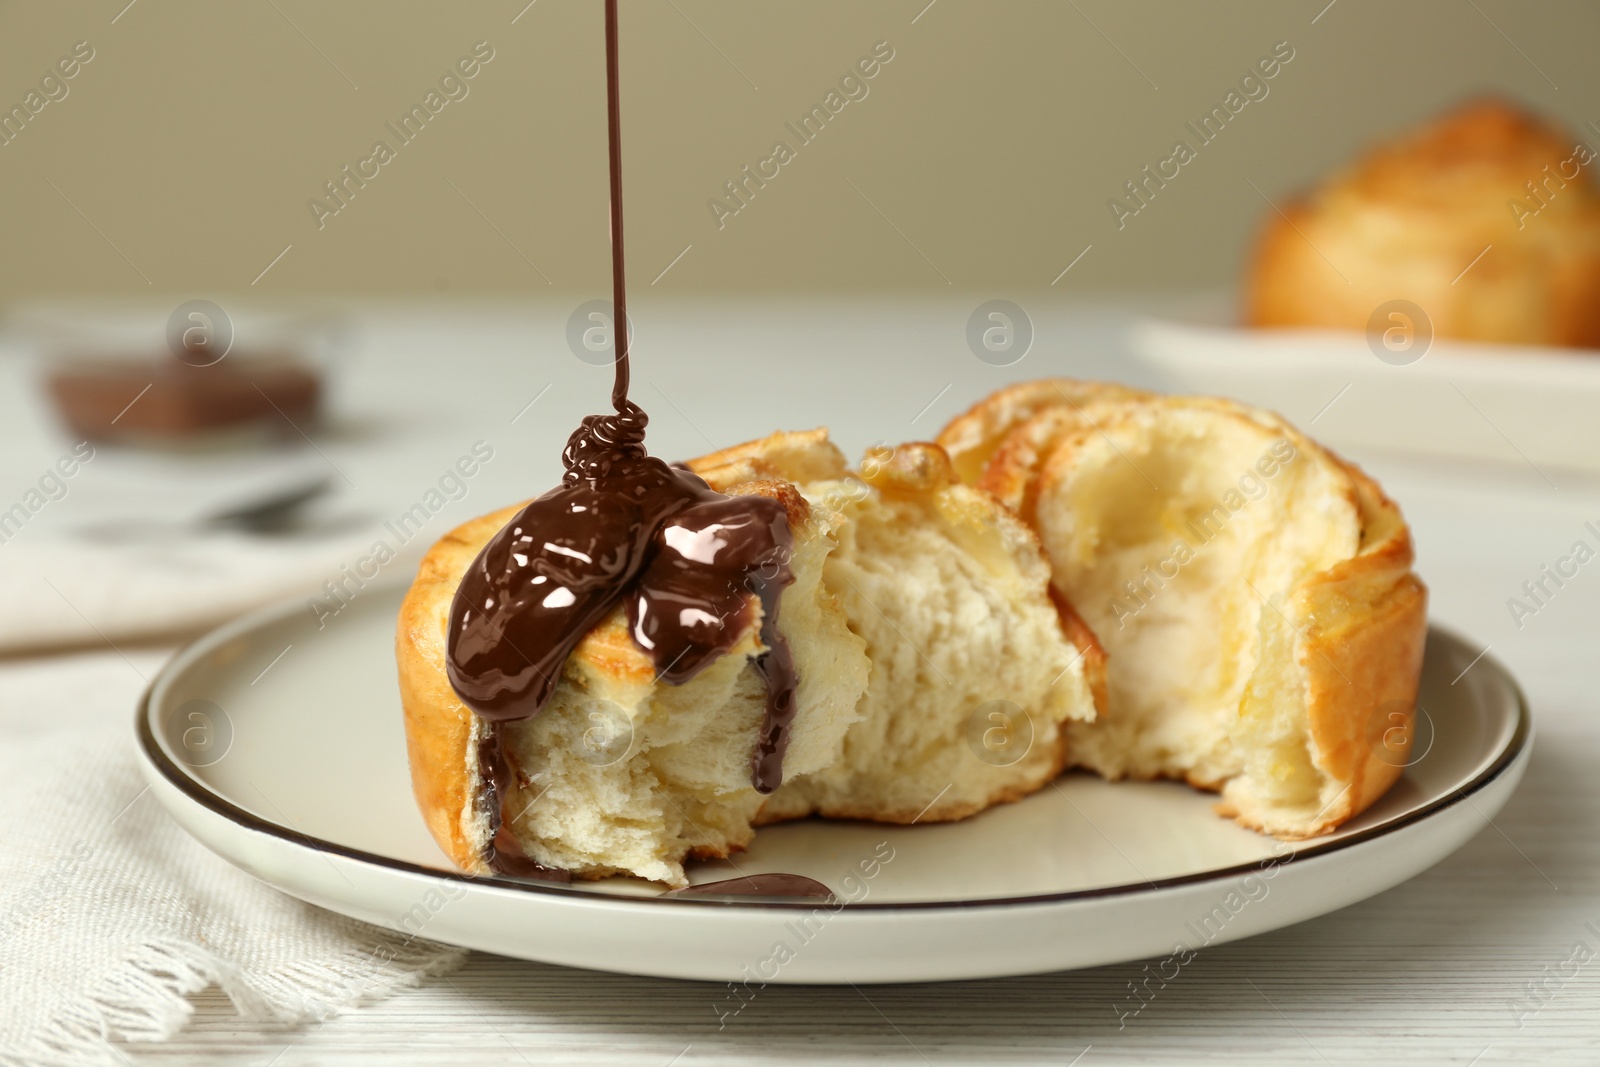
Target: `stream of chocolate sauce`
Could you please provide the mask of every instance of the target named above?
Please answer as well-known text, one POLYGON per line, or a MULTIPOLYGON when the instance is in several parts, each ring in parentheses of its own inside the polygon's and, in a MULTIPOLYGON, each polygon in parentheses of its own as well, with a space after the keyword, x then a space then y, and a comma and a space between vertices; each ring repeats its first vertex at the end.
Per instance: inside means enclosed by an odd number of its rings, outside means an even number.
POLYGON ((537 715, 554 693, 569 654, 592 628, 624 603, 633 639, 651 659, 660 682, 684 684, 739 641, 752 624, 752 599, 760 603, 763 652, 755 662, 767 686, 766 707, 751 765, 754 788, 768 794, 780 784, 797 680, 790 651, 777 626, 780 593, 793 579, 788 564, 793 545, 784 505, 765 496, 723 496, 692 472, 649 456, 644 445, 647 414, 628 398, 630 359, 625 299, 616 0, 606 0, 605 9, 615 345, 612 414, 587 416, 566 443, 562 484, 524 507, 492 538, 464 574, 452 605, 447 642, 447 675, 458 696, 489 726, 477 756, 494 832, 484 858, 497 873, 562 881, 567 873, 532 861, 518 845, 504 806, 512 793, 511 763, 505 751, 505 725, 537 715))

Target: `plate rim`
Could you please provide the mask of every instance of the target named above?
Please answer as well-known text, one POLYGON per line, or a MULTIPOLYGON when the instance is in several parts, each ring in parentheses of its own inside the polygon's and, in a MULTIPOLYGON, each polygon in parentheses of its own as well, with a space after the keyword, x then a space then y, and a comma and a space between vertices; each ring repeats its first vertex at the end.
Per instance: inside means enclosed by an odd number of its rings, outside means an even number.
MULTIPOLYGON (((137 744, 145 763, 193 803, 237 826, 290 844, 393 872, 445 879, 477 887, 532 894, 570 903, 657 907, 666 906, 809 911, 817 906, 816 899, 753 899, 726 897, 625 896, 588 892, 563 884, 468 873, 428 866, 329 841, 271 821, 239 807, 180 766, 164 751, 152 728, 152 699, 157 688, 199 650, 287 617, 302 607, 300 599, 280 601, 247 613, 210 630, 181 646, 146 685, 135 710, 137 744)), ((1417 824, 1487 788, 1528 752, 1533 733, 1530 704, 1515 676, 1487 650, 1478 658, 1496 672, 1514 699, 1517 721, 1511 736, 1492 761, 1469 780, 1423 806, 1345 837, 1293 849, 1292 860, 1317 858, 1348 849, 1417 824)), ((849 905, 852 912, 959 911, 1051 904, 1129 896, 1243 877, 1261 866, 1262 859, 1152 880, 1040 894, 947 901, 864 902, 849 905)), ((1471 644, 1450 628, 1429 621, 1428 629, 1469 648, 1471 644)), ((373 601, 408 586, 409 581, 394 580, 374 590, 373 601)))

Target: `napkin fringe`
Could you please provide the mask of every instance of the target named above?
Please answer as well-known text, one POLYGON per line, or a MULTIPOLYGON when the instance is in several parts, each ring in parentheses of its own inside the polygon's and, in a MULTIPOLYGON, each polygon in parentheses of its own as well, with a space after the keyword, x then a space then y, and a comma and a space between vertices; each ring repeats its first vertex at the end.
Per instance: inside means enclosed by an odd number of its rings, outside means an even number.
POLYGON ((234 963, 193 942, 159 939, 140 944, 78 997, 65 1003, 51 1016, 49 1032, 35 1032, 20 1045, 0 1052, 0 1067, 38 1067, 60 1064, 124 1067, 127 1058, 112 1046, 111 1041, 159 1042, 170 1038, 187 1024, 195 1009, 189 997, 215 985, 227 996, 244 1022, 320 1023, 354 1004, 383 999, 402 988, 419 986, 424 978, 451 972, 465 962, 465 951, 411 937, 400 937, 375 928, 358 950, 331 964, 301 963, 268 974, 248 974, 234 963))

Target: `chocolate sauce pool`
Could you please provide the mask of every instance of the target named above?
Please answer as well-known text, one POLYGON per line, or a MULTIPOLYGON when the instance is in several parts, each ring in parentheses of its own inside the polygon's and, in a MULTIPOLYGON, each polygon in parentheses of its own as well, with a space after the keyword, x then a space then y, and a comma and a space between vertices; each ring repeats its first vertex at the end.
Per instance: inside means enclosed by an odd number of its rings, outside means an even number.
POLYGON ((807 876, 785 873, 770 873, 745 876, 689 886, 669 891, 665 895, 671 897, 699 896, 724 897, 832 898, 832 891, 824 884, 807 876))
POLYGON ((511 792, 510 762, 504 750, 505 724, 533 717, 546 705, 560 680, 567 657, 590 630, 622 603, 634 641, 652 659, 659 681, 682 685, 731 648, 750 628, 754 603, 761 604, 761 639, 766 650, 755 662, 767 688, 766 708, 751 764, 753 787, 765 794, 778 788, 793 710, 796 678, 789 647, 777 627, 780 592, 794 580, 788 566, 792 543, 785 507, 773 498, 719 494, 693 473, 649 456, 643 444, 648 416, 628 398, 630 364, 624 275, 616 0, 605 4, 615 344, 613 414, 587 416, 565 445, 563 484, 528 504, 490 540, 463 577, 451 607, 446 670, 455 692, 490 726, 477 756, 495 832, 484 859, 499 874, 560 879, 566 874, 530 860, 518 846, 503 807, 511 792))

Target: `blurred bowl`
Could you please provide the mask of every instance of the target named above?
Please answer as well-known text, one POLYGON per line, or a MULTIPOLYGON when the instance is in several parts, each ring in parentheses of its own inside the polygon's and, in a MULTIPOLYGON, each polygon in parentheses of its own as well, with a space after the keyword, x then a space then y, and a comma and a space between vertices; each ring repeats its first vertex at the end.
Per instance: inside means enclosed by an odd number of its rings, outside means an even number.
POLYGON ((342 340, 343 326, 331 313, 269 309, 226 311, 210 301, 190 300, 174 308, 113 304, 40 306, 11 316, 7 331, 37 356, 39 380, 59 419, 74 436, 95 442, 183 450, 210 450, 298 437, 313 430, 322 418, 327 376, 342 340))

